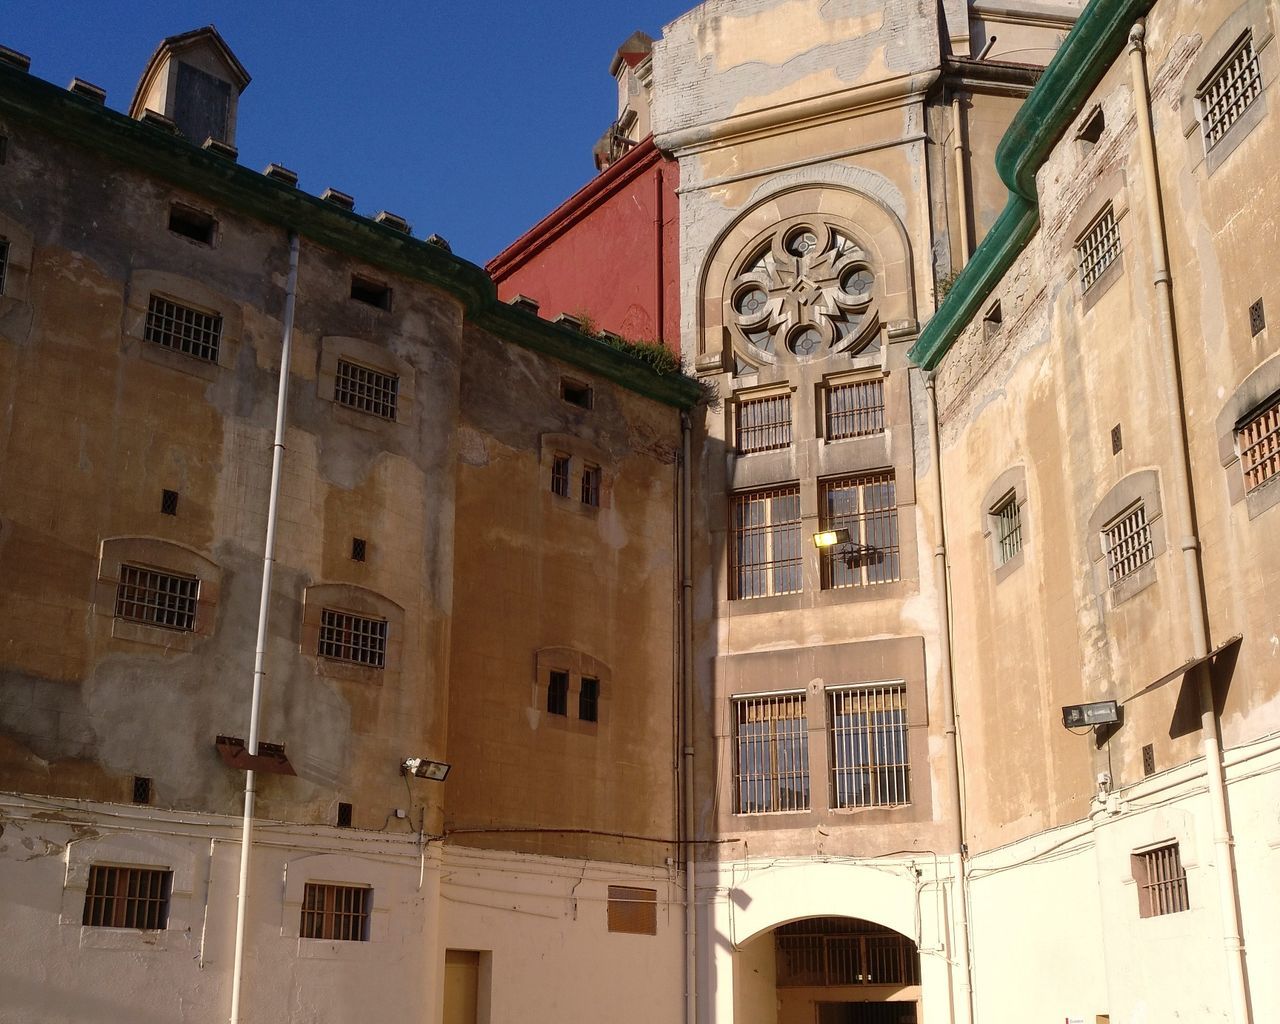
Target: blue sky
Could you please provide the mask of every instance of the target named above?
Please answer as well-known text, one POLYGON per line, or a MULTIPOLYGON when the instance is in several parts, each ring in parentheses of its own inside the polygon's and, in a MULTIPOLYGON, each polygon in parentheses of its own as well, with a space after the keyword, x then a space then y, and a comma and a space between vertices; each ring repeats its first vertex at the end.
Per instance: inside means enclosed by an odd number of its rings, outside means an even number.
POLYGON ((638 0, 627 5, 598 0, 430 2, 210 2, 5 0, 0 42, 32 56, 32 74, 64 86, 75 75, 108 89, 108 106, 125 109, 147 59, 161 38, 213 22, 254 78, 241 100, 237 143, 242 164, 258 170, 273 160, 299 172, 301 188, 317 194, 329 185, 355 195, 358 212, 371 215, 384 208, 407 217, 419 238, 436 231, 450 241, 456 253, 480 263, 488 259, 595 174, 590 147, 616 115, 616 91, 607 70, 616 47, 638 27, 657 38, 663 25, 693 6, 693 0, 638 0))

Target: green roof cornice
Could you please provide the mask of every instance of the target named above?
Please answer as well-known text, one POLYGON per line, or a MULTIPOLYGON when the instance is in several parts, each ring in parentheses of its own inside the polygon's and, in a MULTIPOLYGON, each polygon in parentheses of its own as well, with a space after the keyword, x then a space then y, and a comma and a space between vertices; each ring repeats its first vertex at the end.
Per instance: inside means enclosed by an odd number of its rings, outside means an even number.
POLYGON ((680 375, 661 375, 639 359, 603 343, 500 302, 492 279, 482 268, 437 246, 343 209, 198 146, 165 129, 133 119, 0 62, 0 115, 29 123, 42 132, 100 154, 268 224, 297 232, 308 241, 393 273, 429 284, 452 295, 462 303, 469 321, 489 329, 505 339, 599 374, 649 398, 681 408, 690 408, 702 394, 696 382, 680 375))
POLYGON ((1007 205, 959 275, 910 352, 911 359, 925 370, 934 370, 962 330, 979 314, 981 307, 1035 233, 1040 221, 1035 176, 1106 70, 1122 50, 1129 27, 1152 7, 1154 0, 1091 0, 1014 118, 996 150, 996 167, 1009 191, 1007 205))

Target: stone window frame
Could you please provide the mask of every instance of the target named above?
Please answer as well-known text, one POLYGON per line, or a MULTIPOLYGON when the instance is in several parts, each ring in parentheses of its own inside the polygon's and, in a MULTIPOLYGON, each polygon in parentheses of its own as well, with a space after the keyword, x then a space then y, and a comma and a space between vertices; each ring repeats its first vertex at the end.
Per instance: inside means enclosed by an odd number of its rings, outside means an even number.
POLYGON ((322 336, 319 345, 316 388, 319 399, 329 404, 333 420, 344 425, 376 433, 394 432, 407 438, 416 429, 417 405, 415 400, 416 374, 412 364, 388 350, 385 346, 360 338, 345 336, 322 336), (396 418, 391 420, 341 404, 336 399, 337 370, 339 361, 346 361, 397 377, 396 418))
POLYGON ((97 576, 94 587, 93 610, 105 633, 113 639, 148 644, 168 650, 187 652, 194 650, 206 639, 214 635, 222 581, 222 570, 216 563, 198 551, 176 542, 145 536, 118 536, 102 539, 99 544, 97 576), (198 578, 200 582, 193 628, 188 632, 116 617, 115 611, 121 568, 124 563, 198 578))
POLYGON ((67 861, 59 912, 59 925, 78 929, 80 948, 164 953, 181 950, 195 956, 200 932, 200 908, 195 899, 198 859, 194 848, 173 839, 139 830, 130 833, 90 837, 68 845, 67 861), (146 931, 140 929, 87 926, 82 923, 90 870, 94 864, 171 871, 172 875, 166 929, 146 931))
POLYGON ((538 726, 546 726, 559 731, 595 736, 609 727, 612 699, 612 671, 605 662, 574 647, 562 646, 551 646, 536 650, 534 658, 534 678, 531 686, 529 712, 531 719, 538 726), (569 674, 565 716, 547 712, 547 695, 552 671, 569 674), (582 678, 596 679, 598 686, 595 721, 583 720, 579 717, 582 678))
POLYGON ((130 275, 126 288, 122 325, 124 351, 143 359, 211 382, 217 380, 221 371, 235 367, 242 338, 243 324, 240 303, 192 278, 164 271, 136 270, 130 275), (222 323, 216 362, 206 361, 146 340, 145 331, 152 294, 176 303, 220 316, 222 323))
POLYGON ((355 682, 389 686, 398 683, 403 661, 403 648, 405 640, 405 612, 400 605, 378 592, 353 584, 332 582, 310 584, 303 589, 299 652, 310 660, 318 675, 355 682), (326 608, 366 617, 383 619, 388 623, 383 667, 369 666, 322 656, 318 653, 322 616, 326 608))
POLYGON ((1220 463, 1226 473, 1229 503, 1234 506, 1244 501, 1248 519, 1253 520, 1264 512, 1280 503, 1280 477, 1269 480, 1250 492, 1245 492, 1237 440, 1237 426, 1254 411, 1262 408, 1271 400, 1280 395, 1280 353, 1265 360, 1249 373, 1224 404, 1215 420, 1215 433, 1217 438, 1220 463))
POLYGON ((1159 470, 1144 469, 1132 472, 1116 482, 1098 503, 1088 522, 1086 544, 1095 593, 1100 596, 1106 595, 1111 608, 1117 608, 1157 582, 1159 559, 1167 547, 1165 520, 1161 495, 1159 470), (1151 536, 1152 554, 1150 560, 1129 575, 1113 584, 1109 584, 1107 560, 1103 540, 1104 529, 1139 501, 1143 505, 1146 524, 1151 536))
POLYGON ((614 474, 608 471, 612 461, 603 449, 575 435, 559 433, 542 433, 539 438, 539 487, 544 501, 563 511, 571 511, 589 518, 594 518, 613 505, 614 474), (599 474, 598 503, 593 505, 582 501, 582 476, 587 467, 597 469, 599 474), (556 493, 552 486, 554 464, 556 457, 567 457, 569 461, 569 481, 567 494, 556 493))
POLYGON ((795 394, 798 388, 787 380, 777 382, 746 386, 735 390, 723 404, 726 443, 736 458, 744 458, 782 451, 786 452, 793 451, 799 435, 796 429, 796 409, 795 394), (790 398, 791 412, 791 441, 787 446, 767 449, 758 449, 742 452, 736 448, 740 407, 745 403, 760 399, 784 397, 790 398))
POLYGON ((6 242, 8 247, 0 280, 0 315, 16 306, 29 301, 30 282, 34 260, 34 235, 16 220, 0 211, 0 241, 6 242))
POLYGON ((221 243, 223 234, 222 225, 217 209, 199 200, 184 195, 180 197, 174 195, 163 205, 161 226, 166 235, 180 240, 183 244, 207 251, 219 248, 221 243), (210 240, 206 242, 175 231, 171 226, 173 213, 175 209, 210 218, 212 222, 210 240))
POLYGON ((1266 116, 1267 96, 1280 72, 1280 54, 1274 44, 1273 9, 1265 0, 1244 0, 1201 45, 1195 59, 1185 71, 1178 108, 1181 112, 1183 133, 1189 148, 1189 160, 1193 171, 1203 164, 1207 176, 1211 176, 1266 116), (1250 33, 1261 76, 1261 93, 1212 149, 1206 149, 1206 141, 1202 125, 1204 107, 1199 94, 1219 64, 1246 33, 1250 33))
POLYGON ((388 894, 403 890, 404 880, 395 878, 396 870, 402 867, 349 854, 303 854, 289 859, 284 866, 284 889, 280 904, 280 937, 294 942, 298 958, 343 961, 371 961, 386 955, 383 945, 391 939, 391 907, 388 894), (301 938, 301 917, 306 883, 327 884, 364 888, 371 890, 367 939, 359 941, 301 938))
POLYGON ((1067 244, 1064 262, 1069 269, 1071 285, 1082 312, 1088 312, 1114 285, 1124 275, 1124 257, 1130 242, 1131 221, 1129 217, 1130 205, 1126 179, 1122 169, 1116 169, 1100 177, 1091 191, 1078 205, 1061 233, 1067 244), (1083 286, 1078 257, 1078 245, 1109 204, 1111 208, 1119 237, 1119 253, 1087 289, 1083 286))
POLYGON ((1027 549, 1030 545, 1031 537, 1028 520, 1025 511, 1028 499, 1028 492, 1025 465, 1017 464, 1003 471, 989 486, 982 499, 982 532, 987 548, 994 580, 997 584, 1004 581, 1025 563, 1027 549), (1002 564, 999 533, 999 522, 996 512, 1012 493, 1017 504, 1021 531, 1021 545, 1017 553, 1002 564))

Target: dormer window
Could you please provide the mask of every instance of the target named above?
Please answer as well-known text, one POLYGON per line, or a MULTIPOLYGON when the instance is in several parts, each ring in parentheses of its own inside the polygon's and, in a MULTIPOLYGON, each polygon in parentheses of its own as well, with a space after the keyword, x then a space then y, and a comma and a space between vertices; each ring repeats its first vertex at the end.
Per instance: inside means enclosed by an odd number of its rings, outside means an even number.
POLYGON ((189 142, 202 147, 208 138, 225 145, 234 145, 238 97, 250 80, 250 76, 212 25, 196 30, 169 37, 162 41, 145 68, 129 110, 130 116, 139 120, 149 110, 168 118, 189 142))

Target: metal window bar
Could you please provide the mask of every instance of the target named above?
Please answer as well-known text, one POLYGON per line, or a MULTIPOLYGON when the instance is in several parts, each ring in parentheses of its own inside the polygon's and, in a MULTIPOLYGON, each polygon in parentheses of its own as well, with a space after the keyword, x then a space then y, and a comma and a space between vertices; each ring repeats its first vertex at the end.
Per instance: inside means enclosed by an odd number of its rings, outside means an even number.
POLYGON ((906 936, 866 921, 849 918, 817 918, 793 922, 775 929, 775 943, 778 987, 811 987, 831 985, 919 985, 919 957, 914 942, 906 936))
POLYGON ((1009 493, 995 508, 991 513, 996 521, 997 538, 1000 564, 1004 565, 1022 549, 1022 527, 1019 506, 1016 493, 1009 493))
POLYGON ((396 420, 399 378, 395 375, 386 373, 344 360, 338 360, 335 382, 335 399, 339 404, 392 421, 396 420))
POLYGON ((874 684, 829 690, 829 720, 830 798, 832 808, 846 808, 902 805, 910 802, 910 765, 905 684, 874 684))
POLYGON ((1092 286, 1119 254, 1120 242, 1117 223, 1112 206, 1108 204, 1081 238, 1076 247, 1079 263, 1082 285, 1085 290, 1092 286))
POLYGON ((802 558, 800 504, 798 485, 733 495, 730 508, 730 599, 745 599, 799 592, 802 588, 802 558))
POLYGON ((372 890, 368 887, 313 883, 305 883, 300 925, 300 938, 338 941, 367 941, 372 890))
POLYGON ((195 577, 170 573, 123 563, 116 591, 115 617, 179 631, 193 631, 198 603, 200 580, 195 577))
POLYGON ((736 447, 741 454, 791 447, 792 442, 792 427, 791 394, 786 394, 747 400, 738 403, 736 413, 736 447))
POLYGON ((808 811, 810 804, 808 733, 804 693, 790 693, 733 699, 734 726, 736 814, 808 811))
POLYGON ((1207 151, 1216 146, 1262 92, 1262 84, 1258 59, 1253 47, 1251 32, 1246 32, 1236 43, 1211 74, 1197 94, 1202 106, 1203 116, 1202 125, 1207 151))
POLYGON ((823 589, 873 585, 897 581, 900 577, 899 535, 894 472, 889 471, 820 482, 819 518, 821 531, 848 529, 853 550, 843 545, 823 549, 820 557, 823 589))
POLYGON ((1136 855, 1140 863, 1141 917, 1159 916, 1190 910, 1186 873, 1181 864, 1178 844, 1174 843, 1136 855))
POLYGON ((93 864, 90 869, 81 923, 86 926, 162 930, 167 927, 172 878, 172 871, 165 869, 108 866, 93 864))
POLYGON ((1277 397, 1269 406, 1253 416, 1237 429, 1237 439, 1246 493, 1251 491, 1280 474, 1280 397, 1277 397))
POLYGON ((4 294, 10 245, 6 239, 0 238, 0 295, 4 294))
POLYGON ((826 390, 826 439, 833 440, 882 434, 885 428, 884 391, 882 378, 832 386, 826 390))
POLYGON ((1145 517, 1145 506, 1139 501, 1127 509, 1115 520, 1103 529, 1103 545, 1107 560, 1109 585, 1114 585, 1134 573, 1154 557, 1153 545, 1150 529, 1145 517))
POLYGON ((191 308, 155 295, 151 295, 144 331, 145 340, 183 353, 204 361, 217 363, 223 321, 220 315, 191 308))
POLYGON ((570 460, 568 456, 558 455, 554 457, 552 469, 551 486, 552 493, 562 497, 569 497, 570 460))
POLYGON ((567 672, 557 671, 552 671, 549 675, 547 694, 547 713, 567 717, 569 676, 567 672))
POLYGON ((598 466, 584 466, 581 481, 581 503, 591 506, 598 507, 600 503, 601 471, 598 466))
POLYGON ((322 612, 318 648, 318 656, 376 668, 383 668, 385 664, 387 633, 387 620, 370 618, 325 607, 322 612))
POLYGON ((599 699, 599 680, 594 678, 582 677, 579 698, 578 718, 583 721, 594 722, 598 721, 599 699))

